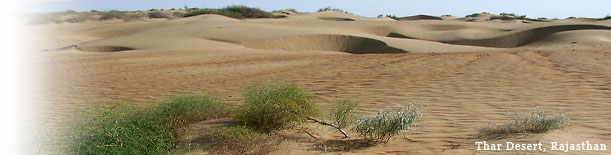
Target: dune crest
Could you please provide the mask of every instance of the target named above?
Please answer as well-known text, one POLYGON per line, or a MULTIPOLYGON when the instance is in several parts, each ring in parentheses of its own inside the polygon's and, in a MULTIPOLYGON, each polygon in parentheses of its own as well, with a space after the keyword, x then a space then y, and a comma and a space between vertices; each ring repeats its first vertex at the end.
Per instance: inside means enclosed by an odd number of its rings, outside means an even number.
POLYGON ((90 52, 117 52, 121 51, 134 50, 133 48, 118 46, 80 46, 75 48, 81 51, 90 52))
MULTIPOLYGON (((535 28, 521 30, 517 30, 499 33, 495 33, 478 38, 468 38, 446 39, 430 40, 432 41, 438 41, 444 43, 460 45, 479 46, 486 47, 509 48, 517 47, 525 45, 536 41, 549 35, 554 33, 566 31, 581 30, 611 30, 611 27, 607 26, 600 25, 582 24, 576 24, 574 25, 560 25, 546 26, 535 28)), ((428 38, 422 38, 399 32, 392 32, 388 34, 388 37, 400 38, 419 39, 429 40, 428 38)))
POLYGON ((318 34, 313 35, 299 35, 257 40, 245 41, 241 43, 246 47, 252 48, 269 49, 302 50, 332 51, 336 51, 357 54, 386 53, 406 53, 407 51, 389 46, 384 42, 374 39, 362 37, 346 35, 318 34))

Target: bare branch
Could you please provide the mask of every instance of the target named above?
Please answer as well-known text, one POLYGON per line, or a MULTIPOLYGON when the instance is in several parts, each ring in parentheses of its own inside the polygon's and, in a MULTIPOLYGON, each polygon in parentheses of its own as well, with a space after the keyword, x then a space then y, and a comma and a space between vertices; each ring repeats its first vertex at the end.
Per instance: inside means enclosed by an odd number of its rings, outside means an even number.
POLYGON ((307 116, 302 116, 308 119, 318 123, 324 125, 330 126, 337 129, 346 137, 343 138, 349 138, 348 134, 342 129, 330 123, 324 122, 320 120, 307 116))

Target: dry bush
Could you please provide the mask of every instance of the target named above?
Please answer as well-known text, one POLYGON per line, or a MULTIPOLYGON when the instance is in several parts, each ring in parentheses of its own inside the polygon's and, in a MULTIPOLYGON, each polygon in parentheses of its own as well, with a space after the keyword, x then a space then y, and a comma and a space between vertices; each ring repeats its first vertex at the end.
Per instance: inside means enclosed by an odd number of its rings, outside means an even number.
POLYGON ((106 20, 119 19, 123 19, 127 16, 126 15, 120 12, 116 11, 112 11, 110 12, 100 12, 98 13, 102 16, 97 20, 103 21, 106 20))
POLYGON ((150 12, 146 15, 150 18, 170 18, 170 16, 166 13, 158 11, 152 11, 154 12, 150 12))
POLYGON ((421 111, 423 107, 423 104, 415 103, 411 103, 406 107, 400 107, 396 109, 387 108, 379 112, 375 116, 371 117, 365 117, 361 119, 357 120, 355 130, 357 132, 364 136, 366 139, 377 142, 387 142, 391 138, 402 133, 403 131, 411 129, 410 128, 422 115, 421 111))
POLYGON ((547 114, 540 107, 536 107, 531 114, 524 117, 519 114, 512 120, 507 117, 506 120, 506 124, 497 126, 491 125, 480 130, 480 138, 489 139, 495 139, 504 138, 508 136, 513 134, 524 133, 542 133, 553 130, 562 128, 563 126, 567 125, 570 118, 568 114, 564 112, 559 112, 555 116, 551 114, 547 114))

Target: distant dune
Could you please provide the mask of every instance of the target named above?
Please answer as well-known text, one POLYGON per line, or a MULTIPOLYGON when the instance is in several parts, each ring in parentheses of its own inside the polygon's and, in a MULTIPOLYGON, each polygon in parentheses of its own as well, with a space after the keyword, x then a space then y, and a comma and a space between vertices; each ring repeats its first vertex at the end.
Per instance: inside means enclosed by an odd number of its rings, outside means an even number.
MULTIPOLYGON (((85 23, 73 30, 73 34, 81 37, 100 38, 79 43, 77 49, 90 52, 111 52, 135 50, 209 49, 220 48, 262 48, 281 49, 301 51, 332 51, 363 54, 361 53, 434 52, 447 52, 476 51, 484 49, 507 48, 521 47, 540 40, 555 33, 568 31, 583 30, 610 30, 610 21, 590 20, 563 20, 552 22, 532 22, 528 23, 518 22, 508 23, 504 21, 490 21, 491 14, 479 14, 468 17, 444 20, 438 17, 422 15, 399 18, 397 22, 389 18, 366 18, 344 13, 328 11, 308 14, 287 14, 287 18, 273 19, 246 19, 240 20, 218 15, 203 15, 185 18, 147 22, 138 22, 89 24, 85 23), (425 46, 431 43, 441 43, 434 46, 425 46), (453 45, 468 45, 463 47, 457 48, 453 45), (413 44, 417 39, 419 43, 430 42, 422 44, 413 44), (470 46, 478 46, 484 48, 475 48, 470 46)), ((604 43, 608 40, 597 40, 604 43)))

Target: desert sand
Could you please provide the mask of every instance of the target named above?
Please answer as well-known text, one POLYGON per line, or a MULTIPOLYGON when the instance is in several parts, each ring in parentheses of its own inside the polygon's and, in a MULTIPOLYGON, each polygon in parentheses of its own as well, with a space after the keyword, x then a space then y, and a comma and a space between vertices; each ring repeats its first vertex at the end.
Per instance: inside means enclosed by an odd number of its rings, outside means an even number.
MULTIPOLYGON (((283 142, 276 154, 429 154, 490 154, 543 153, 531 151, 477 151, 474 141, 482 141, 477 136, 479 129, 493 123, 504 124, 506 113, 527 112, 539 105, 547 112, 566 111, 572 116, 569 126, 548 133, 510 136, 504 139, 493 139, 487 141, 501 143, 508 141, 530 143, 558 141, 605 143, 611 147, 611 52, 611 20, 583 20, 573 19, 536 22, 517 20, 486 20, 486 16, 459 18, 444 18, 414 17, 396 21, 390 18, 369 18, 329 11, 304 14, 292 14, 280 19, 235 19, 218 15, 204 15, 169 20, 88 22, 72 24, 48 24, 27 26, 28 30, 40 37, 30 40, 36 59, 32 66, 42 88, 38 91, 44 98, 38 108, 45 127, 52 131, 63 121, 68 120, 82 107, 107 105, 112 100, 134 101, 145 105, 172 95, 206 91, 233 105, 241 104, 241 96, 245 86, 257 81, 276 80, 293 81, 314 94, 318 103, 328 110, 336 99, 351 99, 359 103, 357 113, 371 115, 385 107, 412 102, 422 102, 428 105, 414 132, 391 139, 389 143, 368 147, 357 147, 347 152, 314 147, 320 142, 296 131, 287 131, 286 135, 295 135, 283 142)), ((334 130, 321 127, 315 130, 327 139, 342 138, 334 130)), ((549 150, 544 154, 610 154, 611 151, 562 152, 549 150)), ((206 122, 192 126, 187 135, 196 136, 206 122)))

